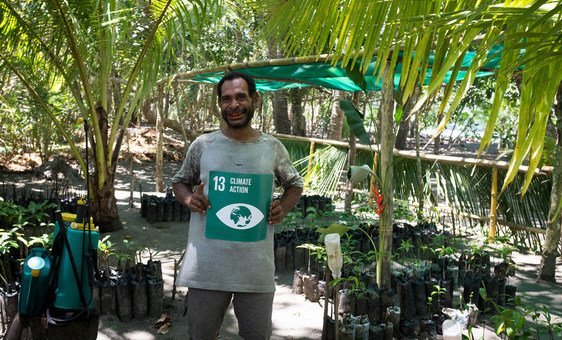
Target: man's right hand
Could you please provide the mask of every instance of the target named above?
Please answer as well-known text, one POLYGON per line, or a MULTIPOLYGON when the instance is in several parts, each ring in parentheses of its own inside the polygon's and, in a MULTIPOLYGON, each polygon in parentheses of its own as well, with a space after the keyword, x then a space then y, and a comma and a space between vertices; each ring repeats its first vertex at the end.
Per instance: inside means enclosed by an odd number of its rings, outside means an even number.
POLYGON ((198 186, 197 190, 187 198, 187 206, 191 212, 197 212, 204 213, 209 207, 210 209, 210 204, 207 198, 204 193, 204 184, 202 181, 198 186))

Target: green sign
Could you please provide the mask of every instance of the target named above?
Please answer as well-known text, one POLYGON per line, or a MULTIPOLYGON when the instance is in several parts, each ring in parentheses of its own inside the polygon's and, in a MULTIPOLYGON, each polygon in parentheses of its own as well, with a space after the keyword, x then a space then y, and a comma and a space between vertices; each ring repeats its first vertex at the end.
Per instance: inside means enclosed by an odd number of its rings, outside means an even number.
POLYGON ((246 174, 216 171, 210 171, 208 197, 211 207, 207 212, 205 237, 209 238, 234 241, 249 242, 264 240, 266 236, 268 216, 272 193, 273 175, 269 174, 246 174))

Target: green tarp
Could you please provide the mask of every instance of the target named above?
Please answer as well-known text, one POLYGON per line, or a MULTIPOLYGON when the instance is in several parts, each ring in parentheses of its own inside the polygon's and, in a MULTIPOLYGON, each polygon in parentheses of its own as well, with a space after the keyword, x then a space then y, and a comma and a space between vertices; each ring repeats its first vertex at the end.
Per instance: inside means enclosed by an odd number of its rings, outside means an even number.
MULTIPOLYGON (((211 69, 207 72, 204 70, 178 75, 177 80, 184 80, 192 82, 216 84, 227 70, 235 70, 255 77, 258 91, 273 91, 284 89, 314 86, 353 92, 362 90, 360 86, 352 80, 347 70, 340 64, 333 66, 328 62, 311 62, 299 63, 296 57, 296 63, 286 65, 264 66, 264 62, 227 65, 211 69)), ((489 60, 477 74, 477 77, 489 76, 493 74, 499 63, 499 55, 501 46, 489 52, 489 60)), ((377 91, 381 89, 381 81, 376 81, 377 76, 373 74, 375 59, 370 64, 369 68, 365 75, 366 91, 377 91)), ((475 52, 468 52, 464 57, 462 68, 466 69, 470 66, 474 58, 475 52)), ((395 71, 394 82, 396 89, 399 83, 402 65, 398 63, 395 71)), ((466 75, 466 71, 461 70, 456 77, 456 81, 462 80, 466 75)), ((424 85, 428 84, 431 76, 431 67, 426 73, 424 85)), ((445 81, 450 82, 450 71, 445 81)), ((430 67, 433 61, 430 57, 430 67)))

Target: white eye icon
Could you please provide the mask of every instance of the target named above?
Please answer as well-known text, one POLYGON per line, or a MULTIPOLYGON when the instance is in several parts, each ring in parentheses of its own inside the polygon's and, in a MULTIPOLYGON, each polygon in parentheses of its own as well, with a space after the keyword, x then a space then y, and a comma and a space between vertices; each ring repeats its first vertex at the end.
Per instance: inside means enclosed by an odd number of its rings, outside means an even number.
POLYGON ((249 229, 254 227, 264 219, 264 214, 256 207, 248 204, 240 203, 236 203, 225 206, 216 213, 219 220, 227 226, 234 229, 241 230, 249 229))

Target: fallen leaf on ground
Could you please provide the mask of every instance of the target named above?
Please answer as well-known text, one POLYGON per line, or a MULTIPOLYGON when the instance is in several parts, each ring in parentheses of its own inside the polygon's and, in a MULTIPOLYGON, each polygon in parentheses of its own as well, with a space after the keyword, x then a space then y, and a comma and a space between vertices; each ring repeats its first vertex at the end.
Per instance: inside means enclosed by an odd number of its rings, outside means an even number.
POLYGON ((158 329, 158 334, 164 334, 168 333, 171 327, 171 322, 165 324, 158 329))
POLYGON ((155 327, 159 329, 159 333, 162 327, 166 325, 171 325, 172 320, 171 316, 167 313, 163 313, 159 319, 155 322, 155 327))

